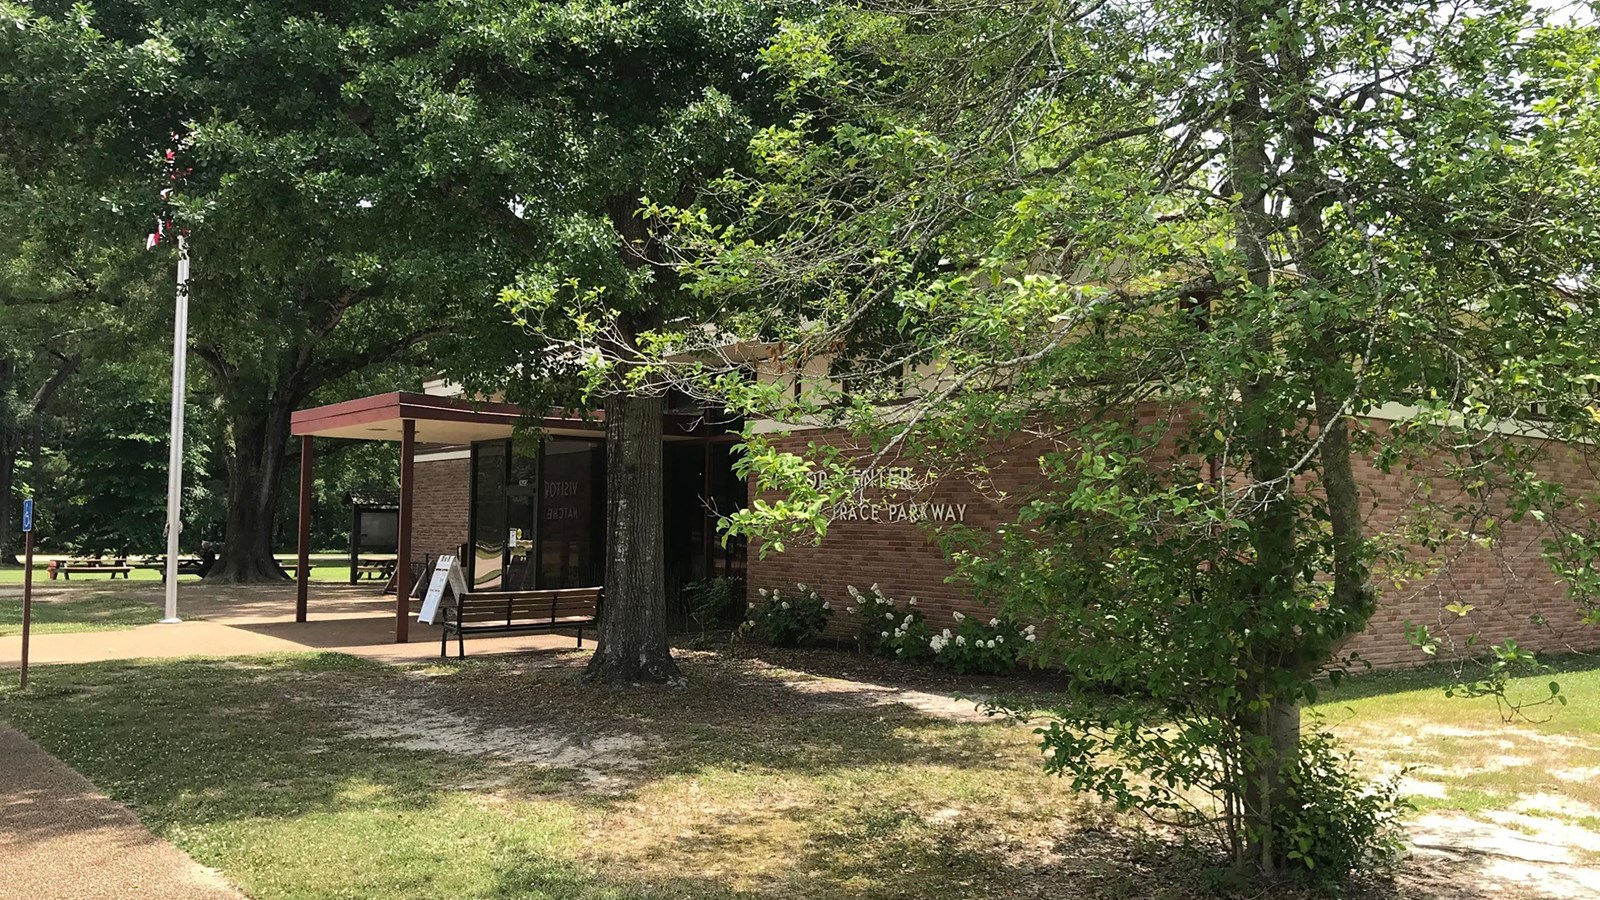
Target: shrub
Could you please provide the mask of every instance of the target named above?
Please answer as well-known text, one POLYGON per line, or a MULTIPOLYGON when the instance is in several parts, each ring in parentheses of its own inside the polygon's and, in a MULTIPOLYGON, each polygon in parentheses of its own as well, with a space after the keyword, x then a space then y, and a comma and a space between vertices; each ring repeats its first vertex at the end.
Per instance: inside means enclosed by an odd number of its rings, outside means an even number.
POLYGON ((987 624, 957 611, 953 613, 956 624, 955 631, 947 628, 929 638, 929 647, 937 661, 959 674, 1003 674, 1015 668, 1028 644, 1035 640, 1033 625, 1021 628, 1008 619, 992 618, 987 624))
POLYGON ((759 591, 762 603, 750 602, 748 619, 741 625, 740 631, 763 643, 780 647, 796 647, 814 638, 822 632, 832 614, 831 605, 822 598, 818 592, 800 583, 795 594, 786 596, 776 589, 770 591, 764 588, 759 591))
POLYGON ((731 618, 737 615, 736 609, 745 592, 744 579, 737 577, 720 576, 692 582, 684 586, 683 591, 690 618, 702 631, 729 622, 731 618))
POLYGON ((1312 880, 1333 888, 1345 874, 1395 861, 1404 846, 1399 817, 1409 806, 1399 793, 1398 778, 1370 783, 1356 772, 1353 754, 1341 750, 1336 740, 1325 731, 1315 730, 1301 739, 1299 755, 1287 773, 1289 802, 1275 807, 1274 844, 1312 880))
POLYGON ((897 607, 893 600, 884 595, 875 582, 865 593, 852 586, 847 589, 854 604, 846 610, 861 617, 856 636, 858 645, 862 652, 909 661, 925 659, 933 655, 929 644, 931 632, 922 613, 916 609, 916 597, 911 597, 905 610, 897 607))

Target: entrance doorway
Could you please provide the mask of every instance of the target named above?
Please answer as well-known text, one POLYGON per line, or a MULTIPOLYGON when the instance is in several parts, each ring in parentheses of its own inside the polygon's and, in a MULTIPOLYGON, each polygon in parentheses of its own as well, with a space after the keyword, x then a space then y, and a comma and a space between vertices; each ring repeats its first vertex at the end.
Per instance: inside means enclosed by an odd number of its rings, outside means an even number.
POLYGON ((549 438, 542 441, 532 456, 515 452, 512 440, 478 442, 472 449, 472 504, 469 516, 472 549, 467 572, 474 590, 527 590, 598 585, 603 579, 604 511, 604 449, 602 441, 576 438, 549 438))

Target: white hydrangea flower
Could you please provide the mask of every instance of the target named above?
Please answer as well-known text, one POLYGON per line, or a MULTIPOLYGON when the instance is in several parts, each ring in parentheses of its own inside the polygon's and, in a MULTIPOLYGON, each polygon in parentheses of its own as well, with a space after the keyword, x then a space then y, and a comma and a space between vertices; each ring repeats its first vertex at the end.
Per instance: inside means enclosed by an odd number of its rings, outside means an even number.
POLYGON ((913 620, 913 615, 908 614, 903 618, 903 623, 910 624, 913 620))
POLYGON ((787 601, 781 602, 781 609, 786 610, 790 609, 790 605, 787 601))
POLYGON ((871 586, 871 590, 876 593, 881 593, 881 591, 878 583, 874 582, 871 586))
POLYGON ((917 597, 913 596, 909 598, 908 605, 914 608, 917 604, 917 597))
POLYGON ((963 621, 966 617, 959 611, 952 611, 952 617, 955 622, 959 623, 963 621))
POLYGON ((1034 633, 1036 626, 1032 624, 1023 629, 1025 633, 1030 634, 1034 633))
POLYGON ((999 621, 997 617, 993 618, 989 621, 989 627, 999 627, 999 621))
POLYGON ((753 610, 756 609, 757 604, 752 601, 747 604, 749 609, 753 610))
POLYGON ((1036 640, 1036 635, 1032 633, 1025 634, 1025 641, 1032 642, 1036 640))
POLYGON ((994 643, 999 643, 1003 644, 1003 635, 997 635, 993 640, 994 643))
POLYGON ((854 606, 848 606, 846 609, 848 614, 853 614, 857 612, 857 608, 854 606))
POLYGON ((942 637, 947 640, 952 637, 952 631, 948 628, 944 628, 941 632, 942 637))
POLYGON ((860 591, 853 585, 849 585, 847 588, 847 592, 852 598, 860 598, 860 591))
POLYGON ((962 635, 956 635, 954 639, 955 643, 959 646, 964 646, 966 643, 966 638, 962 635))
POLYGON ((895 617, 893 612, 885 612, 885 620, 893 621, 895 617))
POLYGON ((889 632, 885 631, 881 633, 880 637, 887 640, 890 636, 889 632))
POLYGON ((769 590, 765 588, 761 588, 758 592, 760 596, 764 598, 769 596, 769 590))
POLYGON ((832 610, 831 603, 827 601, 823 601, 822 608, 825 610, 832 610))
POLYGON ((802 583, 798 583, 797 587, 800 591, 805 592, 810 590, 806 584, 802 583))

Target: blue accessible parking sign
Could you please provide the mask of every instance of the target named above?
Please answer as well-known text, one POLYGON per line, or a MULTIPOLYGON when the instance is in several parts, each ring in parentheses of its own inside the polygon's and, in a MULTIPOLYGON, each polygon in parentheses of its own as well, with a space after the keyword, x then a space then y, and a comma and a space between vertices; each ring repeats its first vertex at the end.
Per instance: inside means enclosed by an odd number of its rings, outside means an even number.
POLYGON ((34 501, 26 498, 23 502, 22 525, 21 529, 23 533, 32 532, 33 516, 33 505, 34 501))

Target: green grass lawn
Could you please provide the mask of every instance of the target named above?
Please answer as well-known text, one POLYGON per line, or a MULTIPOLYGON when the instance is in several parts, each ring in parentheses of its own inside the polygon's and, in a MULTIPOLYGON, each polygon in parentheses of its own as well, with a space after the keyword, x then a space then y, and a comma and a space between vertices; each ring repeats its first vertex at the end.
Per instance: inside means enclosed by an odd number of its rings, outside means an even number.
MULTIPOLYGON (((299 654, 251 659, 149 661, 42 667, 26 696, 0 681, 0 714, 137 812, 154 829, 258 898, 781 898, 1191 898, 1205 891, 1204 865, 1041 772, 1034 737, 1025 729, 865 700, 825 674, 846 671, 873 681, 897 670, 932 687, 978 690, 985 684, 871 663, 840 652, 753 655, 741 652, 682 652, 689 687, 614 690, 581 683, 575 653, 394 668, 335 654, 299 654)), ((1315 709, 1379 767, 1407 761, 1443 792, 1432 808, 1482 812, 1482 795, 1504 809, 1533 793, 1550 792, 1582 804, 1597 788, 1565 777, 1600 761, 1600 665, 1574 662, 1560 677, 1573 702, 1545 721, 1503 723, 1491 703, 1445 701, 1433 675, 1373 678, 1350 686, 1315 709), (1492 768, 1496 754, 1528 761, 1492 768)), ((1549 693, 1542 678, 1515 690, 1549 693)))
MULTIPOLYGON (((90 591, 79 596, 36 598, 33 606, 32 633, 41 634, 112 630, 157 622, 162 614, 147 599, 122 595, 112 591, 90 591)), ((0 596, 0 637, 21 634, 22 602, 19 596, 0 596)))
POLYGON ((1507 698, 1523 707, 1515 710, 1489 698, 1446 698, 1442 692, 1449 675, 1436 670, 1378 674, 1351 680, 1322 699, 1312 711, 1355 748, 1374 771, 1411 770, 1407 779, 1415 805, 1422 811, 1453 811, 1471 814, 1519 811, 1600 831, 1600 656, 1575 655, 1554 661, 1550 672, 1513 679, 1507 698), (1565 706, 1549 703, 1551 681, 1557 682, 1568 701, 1565 706))
MULTIPOLYGON (((313 566, 311 578, 315 582, 348 583, 349 571, 347 554, 322 553, 311 556, 313 566)), ((24 569, 20 566, 0 566, 0 585, 21 585, 24 580, 24 569)), ((108 574, 75 573, 70 576, 70 584, 86 583, 99 584, 113 581, 108 574)), ((144 568, 134 568, 129 574, 129 579, 135 581, 161 581, 164 574, 159 570, 144 568)), ((35 556, 34 581, 36 585, 48 583, 48 559, 35 556)), ((197 576, 185 575, 179 577, 182 583, 199 581, 197 576)), ((279 555, 277 559, 286 564, 294 562, 292 555, 279 555)), ((120 574, 113 582, 119 584, 124 580, 120 574)))
POLYGON ((411 669, 390 668, 331 653, 226 661, 186 660, 40 668, 27 695, 0 688, 0 714, 139 813, 151 827, 258 898, 391 897, 673 898, 1010 897, 1041 880, 1036 866, 1061 849, 1075 862, 1044 878, 1085 897, 1190 896, 1180 885, 1144 894, 1127 859, 1136 849, 1109 814, 1042 774, 1028 733, 990 722, 949 722, 897 706, 861 705, 787 686, 805 675, 703 653, 686 658, 689 688, 616 690, 583 685, 571 667, 522 672, 489 660, 411 669))

